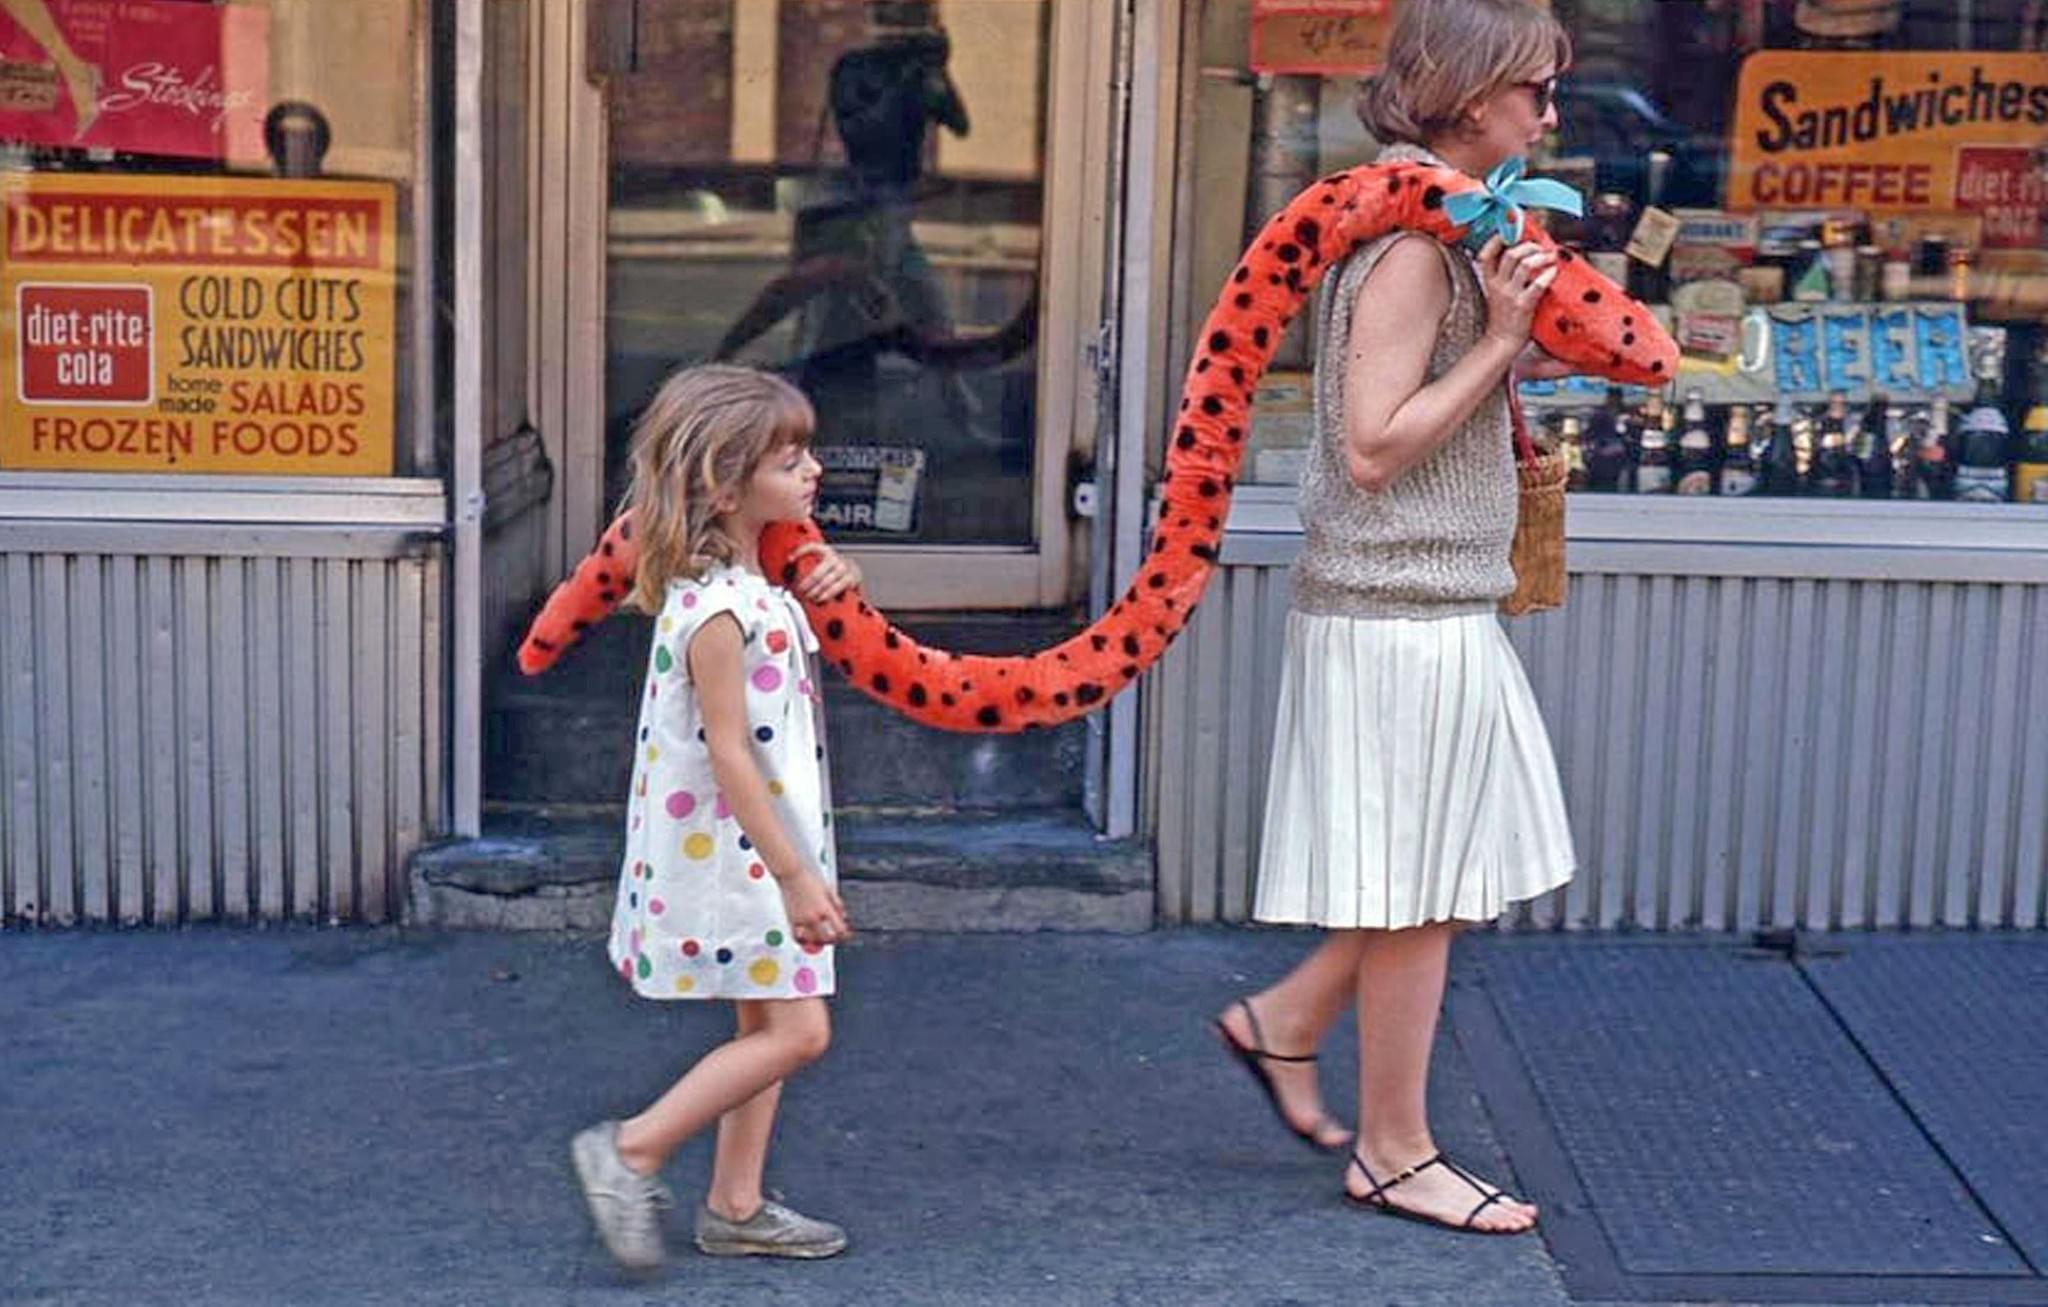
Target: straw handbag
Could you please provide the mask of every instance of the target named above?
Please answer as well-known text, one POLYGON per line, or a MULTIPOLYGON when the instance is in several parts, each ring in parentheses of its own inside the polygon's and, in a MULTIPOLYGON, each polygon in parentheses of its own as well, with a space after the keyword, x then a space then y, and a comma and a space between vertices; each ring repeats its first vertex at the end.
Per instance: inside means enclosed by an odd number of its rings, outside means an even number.
POLYGON ((1509 384, 1511 419, 1515 441, 1518 488, 1518 514, 1511 549, 1511 562, 1516 579, 1515 591, 1500 603, 1501 612, 1512 616, 1562 607, 1567 592, 1565 514, 1568 467, 1563 450, 1543 450, 1530 438, 1512 380, 1509 384))

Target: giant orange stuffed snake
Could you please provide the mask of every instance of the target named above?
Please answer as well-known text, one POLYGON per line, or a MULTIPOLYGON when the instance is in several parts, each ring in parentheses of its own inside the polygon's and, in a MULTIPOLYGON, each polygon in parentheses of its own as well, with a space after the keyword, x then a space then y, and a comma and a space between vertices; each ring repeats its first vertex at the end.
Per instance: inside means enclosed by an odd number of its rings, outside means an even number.
MULTIPOLYGON (((1425 232, 1450 241, 1487 228, 1553 245, 1514 203, 1520 161, 1482 183, 1456 171, 1410 162, 1362 166, 1321 179, 1268 221, 1226 284, 1204 325, 1187 378, 1163 477, 1160 524, 1132 585, 1106 614, 1062 644, 1028 656, 963 655, 925 647, 897 629, 853 591, 807 608, 825 654, 860 690, 923 724, 960 732, 1009 732, 1058 724, 1091 711, 1137 678, 1184 627, 1214 567, 1256 385, 1283 330, 1326 270, 1360 245, 1398 228, 1425 232)), ((1580 370, 1625 382, 1660 385, 1670 379, 1678 357, 1675 342, 1647 310, 1566 249, 1537 313, 1531 335, 1543 349, 1580 370)), ((612 522, 597 547, 550 596, 518 652, 522 671, 537 674, 629 592, 638 554, 629 515, 612 522)), ((816 564, 791 561, 796 547, 822 538, 814 524, 774 523, 762 534, 761 561, 767 574, 791 585, 816 564)))

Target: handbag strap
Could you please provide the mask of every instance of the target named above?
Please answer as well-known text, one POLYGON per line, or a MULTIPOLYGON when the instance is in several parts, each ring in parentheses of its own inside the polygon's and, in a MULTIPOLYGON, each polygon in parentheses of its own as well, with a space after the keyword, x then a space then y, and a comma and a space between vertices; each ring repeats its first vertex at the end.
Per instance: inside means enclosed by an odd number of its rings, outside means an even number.
POLYGON ((1516 452, 1517 464, 1532 464, 1539 458, 1538 452, 1529 434, 1518 387, 1511 372, 1505 383, 1507 392, 1509 413, 1516 452))

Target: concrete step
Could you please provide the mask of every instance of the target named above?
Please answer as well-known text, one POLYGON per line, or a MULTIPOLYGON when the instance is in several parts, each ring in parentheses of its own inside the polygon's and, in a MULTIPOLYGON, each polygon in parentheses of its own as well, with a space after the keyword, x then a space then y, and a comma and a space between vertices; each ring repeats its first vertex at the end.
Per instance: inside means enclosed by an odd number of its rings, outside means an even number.
MULTIPOLYGON (((1151 850, 1141 841, 1104 839, 1074 809, 905 811, 853 808, 835 810, 842 893, 858 929, 1026 932, 1031 930, 1139 932, 1150 928, 1155 914, 1151 850)), ((410 862, 410 923, 422 926, 501 929, 601 929, 608 928, 619 866, 623 821, 618 809, 607 805, 499 806, 488 812, 483 837, 424 848, 410 862)))
MULTIPOLYGON (((620 614, 599 625, 547 675, 525 679, 507 666, 493 676, 485 707, 485 786, 490 800, 513 804, 611 804, 627 791, 632 763, 630 744, 637 717, 651 622, 645 617, 620 614)), ((835 803, 845 806, 899 807, 913 805, 982 810, 1077 807, 1081 798, 1087 726, 1080 720, 1051 730, 1012 735, 963 735, 920 727, 856 691, 834 670, 824 677, 835 803)), ((920 615, 906 626, 919 640, 944 648, 970 652, 1021 652, 1053 644, 1076 628, 1066 613, 920 615)))

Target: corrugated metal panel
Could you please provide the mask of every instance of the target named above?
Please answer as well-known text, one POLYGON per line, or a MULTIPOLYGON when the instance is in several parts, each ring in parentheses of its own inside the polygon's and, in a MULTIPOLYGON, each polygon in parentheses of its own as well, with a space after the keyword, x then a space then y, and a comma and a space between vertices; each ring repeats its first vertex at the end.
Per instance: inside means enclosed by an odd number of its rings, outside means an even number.
POLYGON ((9 552, 0 556, 0 655, 0 913, 6 921, 154 923, 223 919, 388 920, 401 906, 404 859, 441 823, 440 728, 425 715, 439 710, 441 563, 437 553, 343 559, 124 555, 101 550, 90 553, 9 552))
MULTIPOLYGON (((1519 927, 1709 929, 1923 926, 2039 928, 2048 923, 2048 602, 2048 586, 2024 583, 1604 573, 1575 575, 1566 609, 1508 623, 1551 731, 1583 866, 1569 887, 1510 914, 1519 927)), ((1180 921, 1248 919, 1284 622, 1287 549, 1249 550, 1250 561, 1222 568, 1188 632, 1163 662, 1148 697, 1162 917, 1180 921)))

